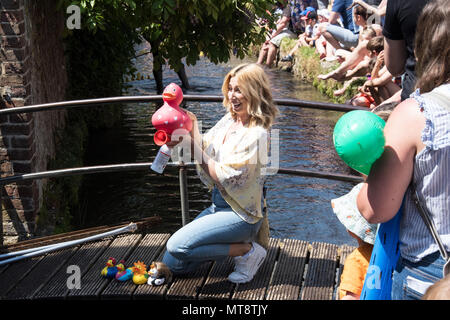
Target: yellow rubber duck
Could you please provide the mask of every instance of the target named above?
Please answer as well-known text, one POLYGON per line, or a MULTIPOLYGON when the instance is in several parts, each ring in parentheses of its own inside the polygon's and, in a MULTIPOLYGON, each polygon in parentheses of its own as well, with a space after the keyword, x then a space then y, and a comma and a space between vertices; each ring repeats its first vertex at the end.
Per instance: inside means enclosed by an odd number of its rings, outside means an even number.
POLYGON ((143 262, 139 261, 134 263, 133 272, 133 279, 132 277, 133 283, 134 283, 138 285, 145 284, 146 284, 148 280, 147 280, 149 276, 146 269, 147 267, 143 262))
POLYGON ((116 259, 111 257, 107 260, 106 266, 102 269, 101 274, 103 277, 110 278, 114 278, 117 272, 116 259))

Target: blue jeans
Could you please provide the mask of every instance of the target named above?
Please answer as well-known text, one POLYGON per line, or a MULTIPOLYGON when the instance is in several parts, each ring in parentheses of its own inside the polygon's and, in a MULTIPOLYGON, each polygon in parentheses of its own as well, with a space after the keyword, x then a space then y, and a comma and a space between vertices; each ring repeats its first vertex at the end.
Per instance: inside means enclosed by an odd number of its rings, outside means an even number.
POLYGON ((202 212, 191 222, 180 229, 171 236, 166 245, 166 251, 162 260, 169 268, 173 273, 178 274, 186 273, 196 269, 205 262, 213 260, 220 261, 226 258, 229 254, 230 244, 234 243, 251 242, 256 236, 263 219, 253 225, 246 222, 236 214, 222 197, 217 189, 214 187, 212 197, 213 204, 202 212))
POLYGON ((337 25, 329 24, 328 24, 326 28, 326 32, 327 30, 337 41, 341 43, 344 48, 349 49, 352 47, 356 47, 358 45, 359 39, 359 35, 354 33, 350 30, 337 25))
POLYGON ((393 300, 420 300, 428 287, 442 278, 442 269, 445 262, 443 258, 441 257, 439 252, 436 252, 425 257, 417 263, 414 263, 400 257, 393 275, 392 289, 391 294, 393 300))

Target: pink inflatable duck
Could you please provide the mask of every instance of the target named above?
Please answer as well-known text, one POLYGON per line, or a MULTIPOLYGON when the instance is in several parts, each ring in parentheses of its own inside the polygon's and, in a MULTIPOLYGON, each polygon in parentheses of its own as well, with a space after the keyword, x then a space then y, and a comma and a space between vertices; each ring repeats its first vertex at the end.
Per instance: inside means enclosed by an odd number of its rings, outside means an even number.
POLYGON ((155 143, 160 147, 170 141, 172 132, 178 129, 184 129, 190 132, 192 128, 192 122, 190 118, 179 106, 183 99, 183 93, 181 88, 176 83, 170 83, 164 90, 163 95, 162 93, 164 105, 155 112, 152 117, 152 124, 157 130, 154 136, 155 143))

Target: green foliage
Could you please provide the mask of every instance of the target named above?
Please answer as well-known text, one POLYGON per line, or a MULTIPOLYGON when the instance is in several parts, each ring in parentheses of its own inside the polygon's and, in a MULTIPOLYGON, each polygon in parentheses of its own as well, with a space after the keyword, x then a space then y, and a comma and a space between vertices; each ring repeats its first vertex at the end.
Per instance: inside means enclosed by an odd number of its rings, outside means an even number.
POLYGON ((219 2, 211 0, 195 1, 197 0, 173 1, 153 0, 153 6, 161 4, 162 16, 157 10, 149 17, 152 22, 153 29, 143 28, 146 39, 150 35, 154 38, 159 35, 160 45, 159 50, 162 58, 167 59, 169 64, 173 69, 178 70, 182 58, 186 57, 186 63, 193 65, 199 59, 199 55, 202 51, 208 59, 214 63, 227 62, 233 50, 238 57, 243 58, 247 53, 252 43, 260 43, 264 41, 264 32, 254 24, 255 15, 262 16, 267 15, 265 11, 271 5, 270 1, 262 0, 242 1, 232 0, 224 0, 219 2), (153 31, 147 35, 146 30, 153 31))
POLYGON ((194 65, 198 60, 201 51, 214 63, 225 62, 230 58, 231 51, 242 58, 247 54, 252 43, 260 43, 264 41, 264 34, 255 22, 256 16, 270 18, 266 11, 271 9, 276 0, 223 0, 219 1, 211 0, 114 0, 96 1, 78 0, 74 1, 66 0, 60 0, 62 7, 73 3, 81 8, 82 22, 82 27, 93 33, 111 28, 111 23, 121 22, 126 30, 133 30, 135 38, 140 34, 153 45, 152 50, 154 57, 154 68, 158 70, 167 61, 172 69, 178 71, 181 66, 181 60, 185 57, 187 65, 194 65))

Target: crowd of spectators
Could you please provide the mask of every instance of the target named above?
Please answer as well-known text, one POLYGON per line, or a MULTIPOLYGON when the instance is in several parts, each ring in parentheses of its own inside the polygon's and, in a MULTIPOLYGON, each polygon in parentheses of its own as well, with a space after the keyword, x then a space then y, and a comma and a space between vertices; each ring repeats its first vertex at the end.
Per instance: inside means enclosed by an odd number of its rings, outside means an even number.
POLYGON ((412 92, 414 80, 414 54, 412 50, 415 27, 414 22, 417 18, 419 9, 425 5, 426 1, 414 0, 406 5, 394 0, 388 7, 388 0, 279 0, 273 14, 276 18, 276 28, 268 31, 267 39, 259 54, 258 63, 270 67, 275 63, 281 40, 286 37, 298 39, 294 48, 285 56, 280 58, 282 62, 293 61, 299 47, 304 46, 314 47, 324 64, 336 62, 339 66, 328 73, 317 75, 320 80, 333 79, 343 83, 343 88, 334 91, 335 96, 343 95, 348 87, 357 79, 366 78, 364 84, 358 87, 358 93, 348 103, 357 106, 365 106, 372 109, 385 102, 399 102, 407 98, 412 92), (391 19, 385 19, 388 14, 391 19))
MULTIPOLYGON (((386 288, 393 300, 434 299, 449 299, 450 267, 450 240, 448 170, 450 166, 450 66, 450 0, 333 0, 329 1, 279 0, 278 9, 282 10, 286 27, 298 37, 296 45, 281 61, 293 61, 299 47, 306 46, 314 48, 323 63, 335 61, 337 65, 330 65, 331 71, 317 76, 322 80, 333 79, 343 83, 342 88, 334 91, 334 96, 342 95, 354 80, 364 78, 364 82, 358 89, 358 93, 347 102, 353 105, 366 107, 386 121, 384 129, 385 146, 382 155, 376 160, 362 183, 354 187, 350 193, 331 201, 333 211, 349 232, 358 242, 358 247, 345 260, 339 291, 339 299, 360 299, 373 248, 376 224, 388 222, 400 211, 399 246, 400 255, 392 273, 392 288, 386 288), (290 11, 291 17, 285 14, 290 11)), ((272 34, 267 36, 270 43, 272 34)))

